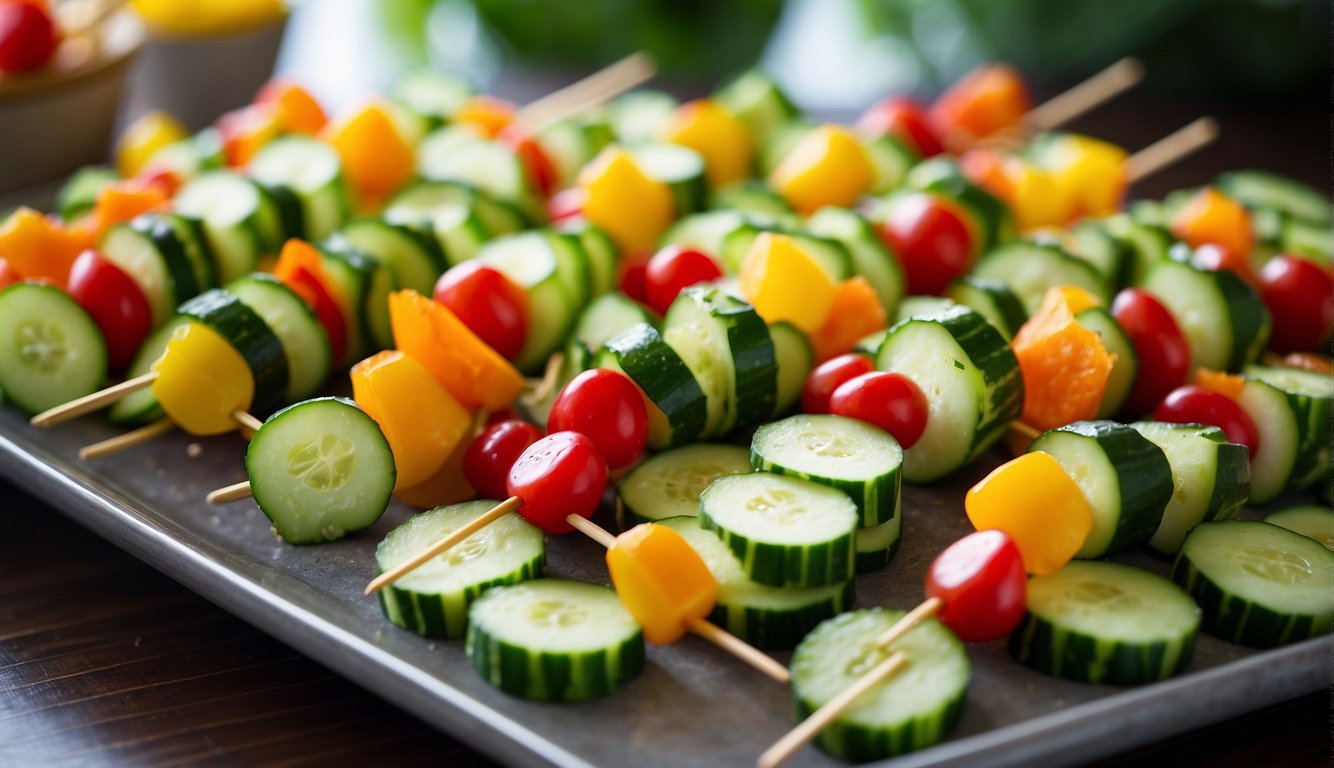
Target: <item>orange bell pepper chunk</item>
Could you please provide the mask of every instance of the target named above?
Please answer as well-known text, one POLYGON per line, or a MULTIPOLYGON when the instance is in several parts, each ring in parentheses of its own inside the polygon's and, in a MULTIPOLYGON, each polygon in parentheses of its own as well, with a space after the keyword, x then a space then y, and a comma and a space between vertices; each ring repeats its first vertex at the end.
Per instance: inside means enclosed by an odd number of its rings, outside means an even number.
POLYGON ((929 109, 929 118, 951 151, 962 152, 981 139, 997 133, 1017 128, 1031 107, 1031 100, 1026 86, 1018 72, 1006 64, 993 64, 979 67, 971 71, 949 88, 929 109))
POLYGON ((238 168, 247 166, 260 149, 281 134, 278 108, 273 104, 254 104, 223 114, 215 124, 222 137, 224 156, 229 167, 238 168))
POLYGON ((1116 357, 1106 351, 1099 335, 1076 322, 1073 312, 1060 289, 1049 290, 1038 311, 1019 329, 1011 343, 1023 375, 1025 399, 1022 421, 1032 427, 1043 430, 1058 427, 1077 420, 1095 418, 1116 357))
POLYGON ((1175 236, 1195 249, 1206 244, 1213 244, 1224 252, 1223 263, 1240 265, 1247 263, 1254 248, 1255 238, 1250 215, 1242 205, 1214 189, 1208 187, 1203 189, 1175 214, 1171 222, 1170 229, 1175 236))
POLYGON ((415 172, 416 156, 412 146, 403 138, 383 104, 372 102, 326 126, 320 137, 331 144, 339 156, 348 179, 364 206, 370 210, 378 208, 385 198, 409 180, 415 172))
POLYGON ((823 125, 807 134, 784 158, 770 175, 770 183, 798 212, 808 215, 825 206, 851 207, 870 186, 874 178, 874 170, 859 140, 851 131, 840 126, 823 125))
POLYGON ((1203 389, 1221 394, 1234 401, 1238 401, 1245 384, 1245 378, 1240 375, 1200 367, 1196 369, 1194 376, 1194 384, 1203 389))
POLYGON ((306 90, 299 85, 289 80, 279 78, 270 81, 261 88, 255 99, 255 104, 270 104, 276 107, 276 121, 280 131, 285 133, 318 134, 327 122, 327 117, 320 103, 306 90))
POLYGON ((389 295, 389 310, 392 332, 396 346, 422 364, 444 388, 468 409, 484 407, 493 412, 507 407, 523 391, 524 381, 520 372, 475 334, 447 307, 412 290, 401 290, 389 295))
POLYGON ((472 125, 478 127, 487 138, 496 138, 512 121, 517 110, 515 103, 485 95, 475 95, 458 108, 452 117, 452 122, 472 125))
POLYGON ((1039 451, 1022 455, 998 467, 968 491, 965 497, 965 512, 976 530, 1001 530, 1014 539, 1029 574, 1042 575, 1058 570, 1073 558, 1083 546, 1094 525, 1093 510, 1080 488, 1059 463, 1050 455, 1039 451))
POLYGON ((164 185, 137 179, 127 179, 106 186, 99 193, 93 210, 90 215, 80 222, 80 228, 85 230, 92 242, 100 242, 103 235, 115 225, 130 221, 144 213, 165 209, 170 201, 170 195, 164 185))
POLYGON ((690 622, 707 617, 716 602, 718 585, 704 561, 678 532, 661 525, 645 522, 618 536, 606 553, 607 566, 616 591, 626 608, 643 628, 645 639, 652 643, 667 644, 679 639, 687 630, 690 622))
POLYGON ((7 260, 0 258, 0 291, 22 279, 12 267, 7 260))
POLYGON ((314 310, 329 339, 332 359, 341 362, 348 351, 349 323, 357 322, 356 318, 346 316, 336 297, 337 293, 323 267, 323 261, 317 249, 309 243, 293 237, 285 243, 272 270, 275 277, 295 293, 314 310))
POLYGON ((740 292, 766 322, 788 321, 810 335, 820 329, 828 320, 838 286, 821 265, 786 235, 764 232, 755 239, 741 265, 738 274, 740 292))
POLYGON ((585 218, 608 233, 624 253, 652 250, 658 239, 670 224, 675 213, 675 206, 669 186, 647 176, 626 150, 612 146, 605 149, 582 169, 578 177, 578 186, 585 191, 582 213, 585 218))
POLYGON ((408 505, 418 509, 430 509, 438 506, 457 503, 468 500, 476 496, 476 492, 467 481, 463 471, 463 459, 474 437, 470 429, 458 443, 448 457, 436 472, 424 481, 411 487, 397 488, 394 492, 394 496, 408 505))
POLYGON ((67 285, 70 270, 77 256, 93 243, 86 233, 62 226, 35 210, 24 207, 12 213, 0 228, 0 255, 20 277, 27 279, 44 279, 62 287, 67 285))
POLYGON ((663 135, 665 141, 690 148, 699 153, 705 160, 707 177, 710 187, 717 188, 750 177, 755 149, 753 137, 742 121, 715 101, 708 99, 702 99, 683 104, 670 119, 663 135))
POLYGON ((861 275, 838 283, 834 293, 832 306, 824 323, 809 337, 818 363, 851 351, 860 339, 887 327, 887 314, 874 288, 861 275))

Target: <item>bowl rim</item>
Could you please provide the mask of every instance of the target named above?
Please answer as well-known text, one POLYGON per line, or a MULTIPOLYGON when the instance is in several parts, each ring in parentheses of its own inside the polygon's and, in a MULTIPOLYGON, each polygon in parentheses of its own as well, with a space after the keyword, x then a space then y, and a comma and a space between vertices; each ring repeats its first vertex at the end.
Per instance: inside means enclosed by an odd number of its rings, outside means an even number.
POLYGON ((118 68, 125 68, 142 50, 145 40, 144 27, 126 11, 121 11, 106 21, 106 27, 121 24, 127 28, 127 41, 114 47, 107 46, 100 50, 93 60, 69 71, 54 71, 48 68, 34 72, 0 77, 0 105, 59 92, 96 80, 118 68))

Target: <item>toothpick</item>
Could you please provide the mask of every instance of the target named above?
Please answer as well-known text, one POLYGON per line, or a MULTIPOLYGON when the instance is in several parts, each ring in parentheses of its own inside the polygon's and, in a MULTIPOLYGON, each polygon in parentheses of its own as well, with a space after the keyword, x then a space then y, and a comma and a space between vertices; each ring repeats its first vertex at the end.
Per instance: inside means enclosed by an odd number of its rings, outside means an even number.
POLYGON ((159 373, 155 370, 57 406, 35 416, 30 421, 31 425, 37 427, 50 427, 102 408, 134 392, 149 387, 158 378, 159 373))
POLYGON ((1144 66, 1132 56, 1120 60, 1084 81, 1029 111, 1024 120, 1026 133, 1041 133, 1068 122, 1122 93, 1140 82, 1144 76, 1144 66))
POLYGON ((243 481, 238 483, 213 490, 206 497, 206 502, 211 505, 219 505, 250 498, 252 494, 251 486, 249 481, 243 481))
POLYGON ((1217 120, 1206 116, 1198 119, 1131 155, 1126 162, 1126 171, 1129 182, 1134 183, 1147 177, 1197 151, 1215 140, 1220 132, 1217 120))
POLYGON ((574 83, 526 105, 515 114, 514 122, 536 132, 553 122, 596 105, 633 88, 652 78, 657 67, 649 55, 640 51, 574 83))
POLYGON ((163 418, 131 431, 105 440, 82 447, 77 454, 81 460, 94 460, 110 456, 138 446, 148 442, 157 437, 174 429, 176 425, 170 418, 163 418))
POLYGON ((543 376, 531 392, 526 394, 522 398, 525 404, 533 404, 541 402, 551 395, 557 386, 560 372, 564 364, 565 357, 563 352, 557 351, 548 358, 543 376))
POLYGON ((523 502, 518 496, 512 496, 477 518, 443 537, 411 559, 381 574, 367 584, 363 594, 369 595, 375 593, 459 543, 495 520, 519 508, 523 502))

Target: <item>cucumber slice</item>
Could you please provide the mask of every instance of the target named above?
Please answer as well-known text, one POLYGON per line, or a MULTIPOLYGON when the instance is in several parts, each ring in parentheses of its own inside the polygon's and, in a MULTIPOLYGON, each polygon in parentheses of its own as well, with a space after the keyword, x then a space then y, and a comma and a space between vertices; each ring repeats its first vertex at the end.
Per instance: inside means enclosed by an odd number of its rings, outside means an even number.
MULTIPOLYGON (((389 202, 382 214, 383 220, 388 224, 408 227, 432 238, 444 260, 450 267, 475 257, 482 244, 491 238, 493 229, 486 223, 483 213, 484 207, 480 197, 474 190, 462 184, 446 182, 429 182, 412 185, 396 194, 389 202)), ((499 226, 510 227, 512 222, 506 220, 498 222, 499 226)))
POLYGON ((1277 497, 1293 479, 1301 442, 1302 400, 1301 395, 1291 395, 1278 388, 1257 379, 1248 379, 1243 386, 1237 402, 1257 427, 1259 445, 1250 464, 1250 502, 1257 505, 1266 503, 1277 497))
POLYGON ((307 240, 318 241, 327 238, 348 219, 351 208, 349 192, 345 182, 339 157, 330 145, 307 136, 289 135, 272 141, 257 153, 247 169, 251 177, 266 188, 281 187, 289 189, 298 201, 301 214, 300 236, 307 240))
POLYGON ((331 367, 331 352, 327 334, 311 307, 284 284, 269 274, 257 273, 243 277, 228 284, 225 290, 237 297, 259 316, 279 340, 287 361, 288 383, 285 395, 286 402, 293 403, 313 396, 328 378, 331 367))
POLYGON ((346 322, 348 333, 346 357, 342 364, 349 366, 371 352, 394 347, 388 312, 388 297, 396 288, 394 276, 385 265, 351 247, 345 242, 335 238, 325 243, 320 250, 325 271, 335 288, 335 299, 346 322))
POLYGON ((778 417, 790 411, 797 405, 806 380, 815 366, 814 351, 804 333, 788 322, 780 321, 769 326, 770 337, 774 345, 775 357, 778 366, 773 417, 778 417))
MULTIPOLYGON (((891 650, 901 650, 909 661, 893 675, 872 688, 816 736, 814 745, 839 759, 858 762, 885 759, 941 742, 956 725, 963 707, 971 671, 969 659, 962 642, 935 619, 928 619, 896 642, 891 650)), ((874 647, 875 640, 906 614, 902 611, 874 609, 848 612, 819 625, 798 645, 791 662, 792 686, 797 719, 803 719, 842 692, 890 654, 874 647)))
MULTIPOLYGON (((579 171, 595 157, 601 149, 615 139, 610 125, 598 118, 585 115, 572 117, 556 120, 538 131, 534 139, 550 161, 555 170, 554 189, 562 189, 575 185, 579 171)), ((644 141, 650 141, 653 137, 645 137, 644 141)))
POLYGON ((756 159, 758 174, 761 178, 767 178, 805 136, 818 126, 801 116, 775 125, 759 142, 756 159))
POLYGON ((664 92, 644 89, 639 89, 619 96, 608 103, 608 118, 617 141, 628 143, 655 140, 662 135, 668 123, 673 117, 678 106, 676 98, 664 92))
POLYGON ((812 234, 833 239, 842 244, 850 255, 853 272, 865 278, 875 290, 887 314, 892 315, 906 292, 905 276, 898 259, 884 244, 868 221, 858 213, 834 207, 825 207, 815 213, 807 222, 807 227, 812 234))
POLYGON ((630 328, 607 342, 597 356, 596 366, 620 371, 630 377, 643 391, 649 424, 648 444, 656 450, 690 443, 703 436, 708 415, 708 400, 696 377, 673 349, 651 325, 642 323, 630 328))
POLYGON ((1120 213, 1101 221, 1106 230, 1128 250, 1121 285, 1139 285, 1152 267, 1168 258, 1169 251, 1175 239, 1164 227, 1139 221, 1124 213, 1120 213))
POLYGON ((1225 521, 1198 525, 1188 536, 1172 569, 1172 578, 1192 595, 1203 610, 1205 631, 1230 642, 1257 647, 1271 647, 1329 633, 1334 620, 1334 552, 1305 536, 1267 522, 1225 521))
POLYGON ((699 517, 704 528, 716 531, 741 562, 743 570, 754 581, 775 586, 817 587, 840 583, 853 578, 855 553, 852 538, 859 516, 854 502, 840 491, 802 479, 764 472, 721 476, 701 494, 699 517))
POLYGON ((1299 443, 1289 486, 1300 491, 1334 475, 1334 469, 1331 465, 1331 449, 1330 434, 1331 404, 1334 400, 1334 376, 1284 367, 1248 366, 1243 371, 1248 378, 1260 380, 1287 393, 1297 419, 1299 443))
POLYGON ((65 222, 71 222, 89 212, 93 209, 102 190, 120 179, 118 172, 113 168, 102 166, 84 166, 71 175, 56 194, 55 210, 65 222))
POLYGON ((447 142, 434 140, 437 134, 431 134, 418 147, 418 172, 425 179, 432 181, 457 181, 477 187, 499 200, 512 204, 533 221, 542 220, 539 207, 531 190, 526 170, 516 154, 507 147, 495 141, 483 139, 453 139, 447 142))
POLYGON ((863 147, 873 170, 873 180, 868 190, 869 194, 876 195, 888 193, 896 189, 904 182, 910 169, 922 159, 919 153, 896 136, 887 133, 867 141, 863 140, 863 147))
POLYGON ((438 123, 446 122, 475 93, 475 89, 463 79, 433 71, 416 71, 408 74, 396 81, 390 91, 389 96, 420 116, 438 123))
POLYGON ((766 424, 756 430, 751 443, 751 462, 754 469, 801 478, 842 491, 852 499, 859 512, 859 527, 867 528, 888 522, 897 514, 901 504, 900 493, 903 452, 898 442, 888 432, 865 422, 840 416, 799 414, 779 421, 766 424))
POLYGON ((319 398, 292 405, 271 416, 251 440, 245 461, 255 502, 270 520, 276 533, 290 544, 307 544, 334 540, 371 526, 379 519, 389 504, 396 476, 392 452, 377 423, 351 401, 343 398, 319 398))
POLYGON ((1029 451, 1042 451, 1052 456, 1077 484, 1093 510, 1094 523, 1084 545, 1075 556, 1081 558, 1098 558, 1147 542, 1162 523, 1166 505, 1173 495, 1174 483, 1171 466, 1163 450, 1129 426, 1104 420, 1076 422, 1044 433, 1031 444, 1029 451))
POLYGON ((1019 299, 1029 315, 1036 312, 1049 289, 1061 285, 1074 285, 1088 290, 1104 302, 1110 299, 1108 285, 1093 267, 1055 246, 1016 242, 998 247, 987 253, 977 264, 972 273, 975 277, 998 281, 1006 285, 1019 299))
POLYGON ((1008 206, 993 195, 974 183, 965 175, 956 159, 941 155, 920 162, 911 168, 904 182, 906 188, 942 195, 963 205, 975 217, 980 234, 980 250, 984 253, 996 246, 1014 240, 1016 227, 1013 216, 1008 206))
POLYGON ((256 415, 267 415, 277 409, 283 402, 289 382, 289 371, 283 343, 259 315, 237 296, 223 289, 211 289, 182 304, 179 309, 180 315, 210 327, 226 340, 244 359, 254 380, 254 398, 251 408, 256 415))
POLYGON ((1098 334, 1103 345, 1115 358, 1097 414, 1098 418, 1109 418, 1119 412, 1128 397, 1138 373, 1138 358, 1131 341, 1121 326, 1107 310, 1101 307, 1089 307, 1076 314, 1075 319, 1081 326, 1098 334))
POLYGON ((1218 427, 1157 422, 1139 422, 1128 425, 1163 450, 1171 467, 1175 491, 1164 509, 1162 522, 1148 543, 1152 549, 1165 556, 1173 556, 1178 552, 1187 533, 1199 523, 1234 518, 1247 499, 1249 490, 1249 453, 1245 446, 1229 443, 1224 432, 1218 427))
MULTIPOLYGON (((380 592, 380 602, 385 615, 395 625, 426 637, 457 638, 464 636, 470 604, 492 587, 517 583, 542 576, 545 555, 545 540, 542 531, 515 514, 509 514, 489 524, 468 538, 407 574, 380 592)), ((376 548, 377 573, 383 573, 410 559, 441 538, 488 511, 496 502, 484 499, 431 509, 415 516, 389 533, 376 548)))
POLYGON ((1086 220, 1078 223, 1069 230, 1067 241, 1067 247, 1070 254, 1090 264, 1099 274, 1106 284, 1116 289, 1127 284, 1127 275, 1130 270, 1130 247, 1124 243, 1110 232, 1102 221, 1086 220))
POLYGON ((1028 315, 1019 299, 1006 284, 1000 281, 966 275, 949 284, 944 296, 956 303, 972 308, 980 314, 997 329, 1006 340, 1010 340, 1027 319, 1028 315))
POLYGON ((904 298, 898 307, 891 326, 908 319, 929 316, 945 310, 957 304, 954 300, 943 296, 911 295, 904 298))
POLYGON ((657 454, 636 467, 616 487, 624 518, 621 522, 623 528, 646 522, 656 522, 667 518, 698 515, 700 506, 700 494, 722 475, 750 473, 751 469, 748 452, 739 446, 702 443, 696 443, 657 454))
POLYGON ((155 214, 145 214, 128 223, 117 225, 108 230, 99 244, 99 251, 110 261, 122 270, 139 286, 151 308, 154 327, 166 322, 172 315, 179 304, 198 294, 205 287, 197 281, 193 262, 188 255, 173 226, 166 218, 155 214))
POLYGON ((747 180, 734 183, 714 191, 709 197, 709 208, 713 210, 733 210, 766 217, 782 218, 795 217, 795 212, 783 197, 764 181, 756 180, 747 180))
MULTIPOLYGON (((129 394, 114 403, 108 411, 108 417, 112 424, 126 426, 139 426, 166 416, 159 406, 151 386, 129 394)), ((154 363, 162 356, 172 335, 178 326, 190 322, 187 318, 176 316, 154 329, 142 343, 125 374, 127 380, 150 372, 154 363)))
POLYGON ((632 327, 641 324, 654 325, 656 318, 641 304, 618 292, 605 294, 592 301, 582 312, 575 326, 574 338, 589 349, 600 349, 603 344, 632 327))
POLYGON ((1169 259, 1154 266, 1145 277, 1142 286, 1160 300, 1173 316, 1191 346, 1193 366, 1220 370, 1237 371, 1257 359, 1267 343, 1271 323, 1270 314, 1256 293, 1229 270, 1208 271, 1180 261, 1169 259))
POLYGON ((859 575, 875 572, 886 566, 896 554, 900 546, 903 520, 903 516, 899 510, 888 522, 872 527, 858 529, 854 536, 854 546, 856 554, 855 571, 859 575))
POLYGON ((1334 510, 1324 506, 1308 505, 1299 505, 1278 510, 1266 516, 1265 522, 1288 529, 1312 539, 1329 549, 1334 551, 1334 510))
POLYGON ((910 318, 892 327, 879 348, 876 361, 878 369, 903 373, 922 389, 928 400, 928 423, 918 442, 904 452, 903 480, 910 483, 924 483, 943 478, 972 461, 1001 437, 1009 423, 1021 414, 1023 398, 1023 383, 1016 358, 1002 335, 978 313, 960 305, 928 315, 910 318))
POLYGON ((632 158, 647 176, 668 186, 672 193, 677 217, 700 211, 705 208, 708 192, 704 158, 696 151, 687 147, 673 144, 654 143, 629 147, 632 158))
POLYGON ((1302 255, 1322 263, 1327 263, 1334 259, 1334 240, 1329 225, 1317 225, 1295 220, 1282 221, 1279 236, 1279 250, 1286 253, 1302 255))
POLYGON ((1199 609, 1188 594, 1165 578, 1138 568, 1114 563, 1073 561, 1058 571, 1029 579, 1026 612, 1021 624, 1010 637, 1009 650, 1014 659, 1044 674, 1094 684, 1134 685, 1165 679, 1184 670, 1190 661, 1201 620, 1199 609))
POLYGON ((854 595, 854 583, 850 581, 835 585, 802 589, 782 588, 758 583, 747 578, 735 556, 717 536, 701 527, 696 516, 663 518, 659 523, 678 532, 704 561, 718 585, 717 598, 709 619, 748 643, 765 650, 791 649, 818 624, 851 608, 854 595))
POLYGON ((532 700, 577 702, 607 695, 633 679, 644 667, 645 651, 642 631, 611 589, 597 585, 554 579, 538 579, 490 590, 470 606, 465 649, 475 669, 486 681, 505 692, 532 700))
POLYGON ((730 233, 747 222, 747 214, 733 210, 717 210, 685 216, 670 227, 663 235, 659 242, 660 246, 675 244, 700 250, 716 259, 721 258, 725 238, 730 233))
POLYGON ((729 272, 735 274, 739 271, 755 240, 761 232, 769 231, 787 234, 800 249, 815 260, 835 282, 853 276, 853 261, 848 249, 839 241, 830 237, 821 237, 797 230, 778 228, 769 224, 748 224, 743 224, 727 234, 722 243, 721 260, 729 272))
POLYGON ((484 245, 476 257, 483 263, 497 269, 526 290, 529 298, 529 316, 528 333, 515 365, 525 372, 534 373, 542 370, 548 357, 562 345, 572 329, 580 307, 562 276, 557 251, 552 241, 539 232, 530 232, 496 239, 484 245))
POLYGON ((753 69, 745 72, 721 86, 714 92, 714 98, 746 124, 755 137, 762 137, 776 125, 786 122, 798 116, 799 111, 770 75, 760 70, 753 69))
POLYGON ((616 244, 606 232, 579 217, 573 222, 561 226, 559 231, 565 234, 576 236, 587 258, 589 283, 592 297, 597 297, 617 291, 620 272, 620 256, 616 244))
POLYGON ((401 288, 410 289, 427 296, 432 295, 436 281, 445 269, 445 259, 438 242, 432 237, 424 236, 408 226, 392 224, 376 220, 362 220, 349 223, 334 237, 389 268, 394 275, 396 284, 401 288))
POLYGON ((101 331, 90 315, 72 298, 54 285, 35 282, 18 282, 0 291, 0 388, 8 399, 28 414, 35 414, 95 391, 105 382, 107 375, 107 350, 101 331))
POLYGON ((200 221, 209 248, 215 260, 214 265, 219 282, 225 283, 255 270, 265 249, 263 222, 275 222, 278 216, 274 202, 253 182, 226 170, 202 174, 181 188, 172 204, 176 212, 200 221))
POLYGON ((1292 178, 1260 170, 1238 170, 1220 174, 1214 185, 1226 194, 1249 208, 1274 210, 1293 218, 1319 226, 1328 232, 1331 222, 1331 201, 1319 191, 1292 178))

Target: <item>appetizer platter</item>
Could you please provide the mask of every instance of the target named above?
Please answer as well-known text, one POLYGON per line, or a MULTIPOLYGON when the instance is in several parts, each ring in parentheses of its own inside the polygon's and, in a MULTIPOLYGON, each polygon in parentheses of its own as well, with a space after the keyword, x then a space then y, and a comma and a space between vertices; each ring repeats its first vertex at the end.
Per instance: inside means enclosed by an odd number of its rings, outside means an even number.
POLYGON ((870 108, 855 127, 809 121, 758 71, 686 105, 639 86, 653 69, 638 55, 522 109, 429 74, 332 120, 299 84, 272 82, 250 106, 189 137, 166 115, 147 115, 122 137, 115 168, 86 168, 64 185, 52 215, 20 208, 0 225, 0 435, 6 474, 194 589, 376 692, 505 760, 614 765, 631 749, 651 764, 753 764, 1083 762, 1324 687, 1330 650, 1330 518, 1329 411, 1334 385, 1324 348, 1334 327, 1328 199, 1294 180, 1242 170, 1160 200, 1123 205, 1128 186, 1206 144, 1218 128, 1205 118, 1136 152, 1053 129, 1138 80, 1128 61, 1035 109, 1016 73, 1000 64, 975 70, 928 108, 897 97, 870 108))

